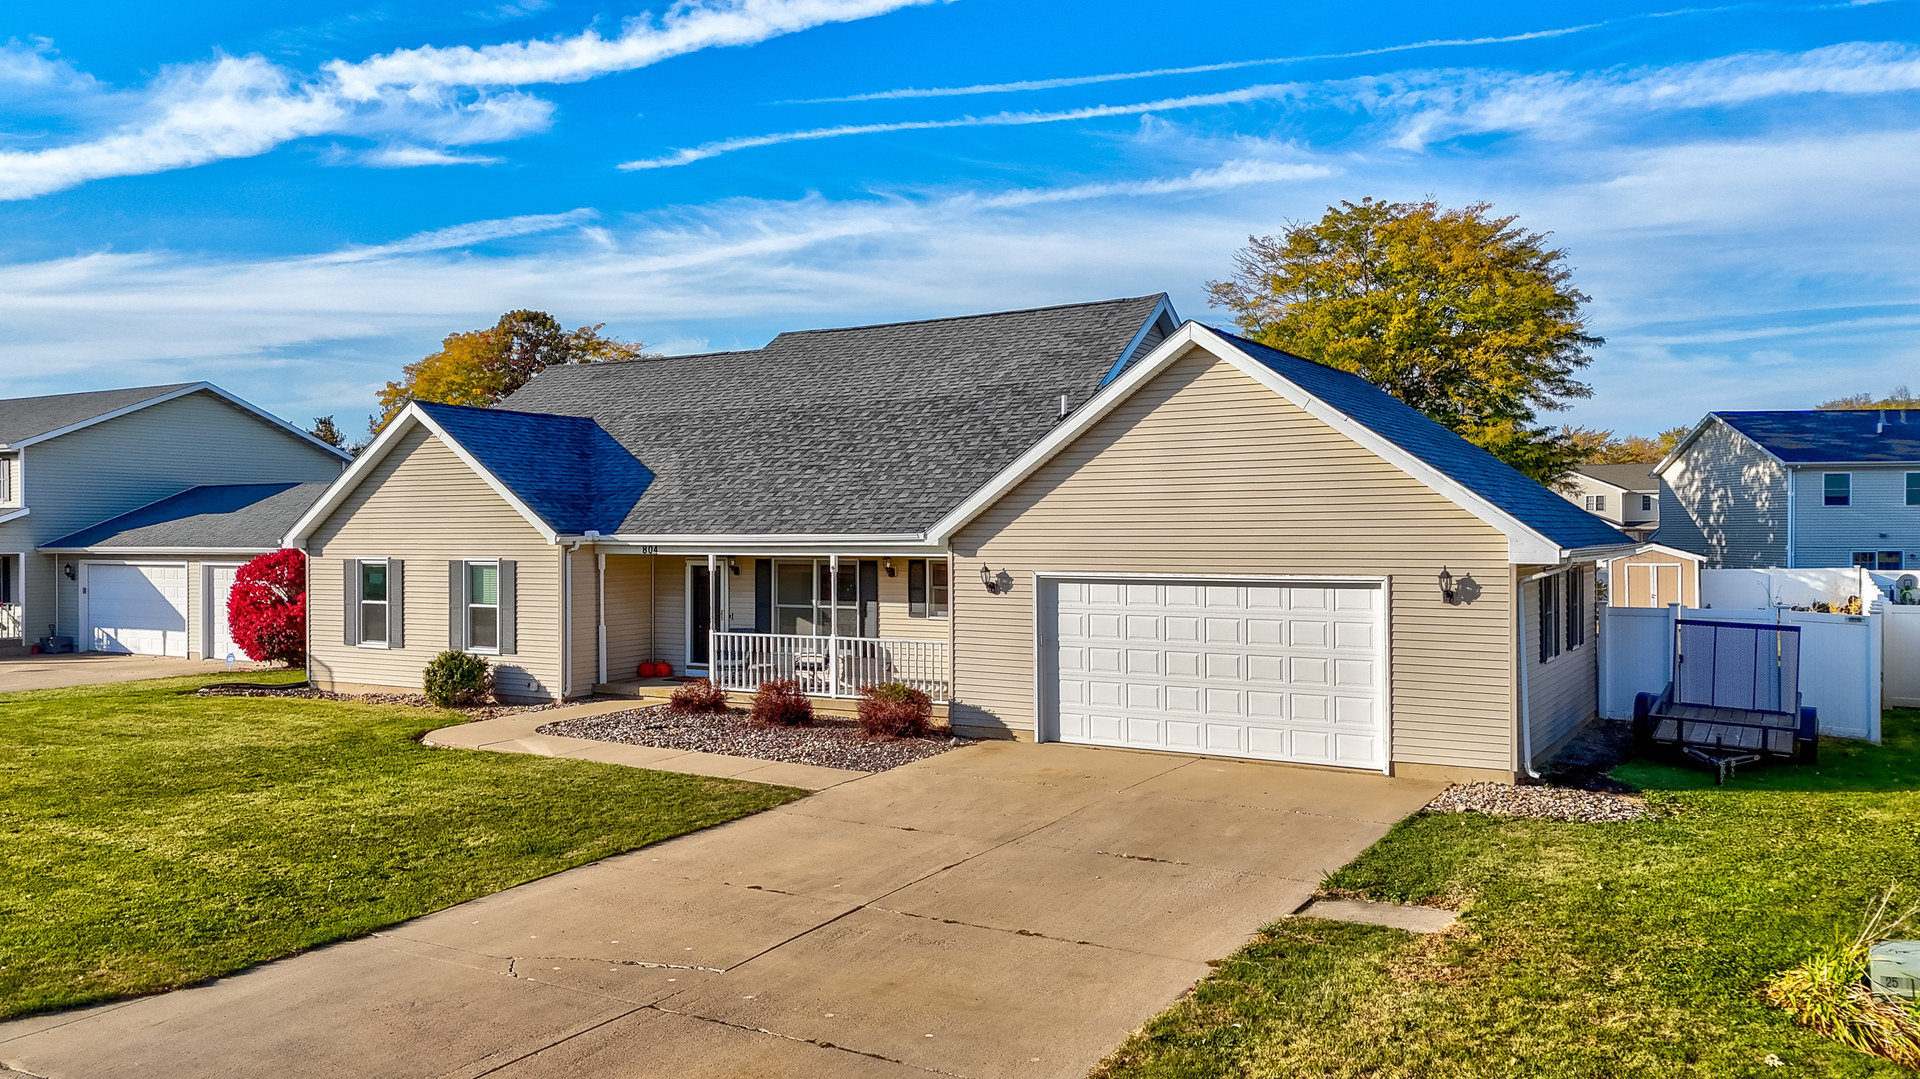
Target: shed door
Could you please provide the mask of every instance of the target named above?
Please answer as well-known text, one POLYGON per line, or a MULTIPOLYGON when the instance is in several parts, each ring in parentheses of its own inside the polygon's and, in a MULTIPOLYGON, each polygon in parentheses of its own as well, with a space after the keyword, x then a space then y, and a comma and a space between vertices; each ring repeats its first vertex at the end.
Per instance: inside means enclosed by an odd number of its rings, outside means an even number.
POLYGON ((1051 583, 1047 600, 1053 611, 1053 699, 1044 702, 1052 735, 1065 742, 1377 769, 1385 766, 1385 611, 1379 585, 1351 583, 1229 583, 1143 578, 1051 583))
POLYGON ((90 564, 83 579, 88 610, 87 647, 95 651, 183 657, 187 655, 188 574, 186 565, 142 565, 90 564))
POLYGON ((223 660, 230 656, 237 661, 245 661, 250 657, 232 640, 229 621, 228 605, 238 566, 228 565, 214 565, 205 568, 207 605, 206 617, 208 644, 203 658, 223 660))

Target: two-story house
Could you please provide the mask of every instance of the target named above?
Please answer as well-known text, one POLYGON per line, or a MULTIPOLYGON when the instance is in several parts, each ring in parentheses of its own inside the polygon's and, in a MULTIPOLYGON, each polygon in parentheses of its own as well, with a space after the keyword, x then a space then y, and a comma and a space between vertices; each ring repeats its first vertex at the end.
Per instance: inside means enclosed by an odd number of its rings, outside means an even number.
POLYGON ((220 657, 234 650, 225 630, 226 591, 238 566, 257 554, 276 549, 287 526, 316 501, 349 461, 348 455, 209 383, 199 382, 0 400, 0 655, 17 654, 44 638, 67 638, 77 650, 220 657))
POLYGON ((1658 542, 1703 556, 1708 568, 1817 567, 1859 566, 1885 571, 1920 565, 1920 410, 1710 412, 1653 472, 1661 485, 1658 542))
POLYGON ((1645 539, 1657 529, 1659 524, 1659 483, 1652 476, 1653 465, 1648 463, 1627 464, 1585 464, 1578 466, 1561 487, 1561 493, 1589 512, 1601 517, 1618 529, 1638 539, 1645 539))

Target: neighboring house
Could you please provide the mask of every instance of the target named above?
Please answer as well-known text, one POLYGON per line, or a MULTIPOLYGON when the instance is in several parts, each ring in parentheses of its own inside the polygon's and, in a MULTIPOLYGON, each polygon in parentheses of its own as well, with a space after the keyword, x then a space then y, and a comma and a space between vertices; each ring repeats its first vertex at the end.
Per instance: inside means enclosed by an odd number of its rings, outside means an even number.
POLYGON ((1659 483, 1651 475, 1653 464, 1582 464, 1567 479, 1563 492, 1571 501, 1637 539, 1645 539, 1659 526, 1659 483))
POLYGON ((1920 565, 1920 410, 1831 410, 1710 412, 1653 471, 1661 484, 1661 527, 1654 538, 1662 544, 1704 556, 1707 568, 1844 567, 1896 570, 1920 565))
POLYGON ((620 688, 639 662, 658 659, 739 689, 790 676, 816 697, 850 697, 861 683, 900 679, 926 688, 964 733, 1225 755, 1440 776, 1512 778, 1594 715, 1593 561, 1634 548, 1630 539, 1360 379, 1175 317, 1161 296, 952 319, 781 335, 761 350, 550 369, 494 410, 415 404, 402 413, 286 538, 310 553, 311 675, 320 686, 415 688, 430 657, 451 646, 490 656, 507 696, 541 700, 620 688))
POLYGON ((77 649, 182 656, 222 656, 232 649, 224 630, 225 595, 234 568, 260 553, 276 549, 285 530, 345 468, 347 455, 209 383, 195 383, 0 400, 0 622, 0 649, 14 654, 46 636, 71 638, 77 649))

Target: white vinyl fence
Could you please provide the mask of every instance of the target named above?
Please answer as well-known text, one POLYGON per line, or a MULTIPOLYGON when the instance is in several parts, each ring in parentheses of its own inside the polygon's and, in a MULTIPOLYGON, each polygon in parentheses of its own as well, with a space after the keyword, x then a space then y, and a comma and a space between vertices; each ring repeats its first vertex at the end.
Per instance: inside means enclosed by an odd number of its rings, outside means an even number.
POLYGON ((1900 573, 1851 567, 1791 569, 1776 567, 1745 569, 1701 569, 1699 579, 1699 600, 1702 606, 1715 609, 1769 609, 1779 606, 1810 607, 1818 601, 1840 608, 1852 597, 1861 597, 1869 603, 1886 594, 1900 573))
POLYGON ((1884 703, 1890 707, 1920 707, 1920 605, 1900 605, 1884 604, 1876 611, 1875 618, 1883 621, 1882 640, 1884 703))
MULTIPOLYGON (((1660 693, 1670 681, 1676 621, 1681 618, 1743 623, 1799 626, 1801 705, 1817 708, 1821 735, 1879 741, 1881 734, 1883 627, 1890 621, 1883 613, 1870 616, 1848 616, 1782 609, 1686 609, 1677 604, 1666 609, 1601 607, 1599 670, 1601 715, 1614 719, 1631 718, 1635 696, 1641 692, 1660 693)), ((1912 631, 1920 647, 1920 622, 1908 617, 1898 632, 1912 631)))

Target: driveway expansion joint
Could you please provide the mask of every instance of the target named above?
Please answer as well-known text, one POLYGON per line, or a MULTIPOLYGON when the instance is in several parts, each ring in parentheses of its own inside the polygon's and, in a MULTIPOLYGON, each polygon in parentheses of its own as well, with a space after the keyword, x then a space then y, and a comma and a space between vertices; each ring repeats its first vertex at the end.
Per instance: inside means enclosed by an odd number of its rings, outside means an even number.
POLYGON ((736 1023, 694 1012, 676 1011, 656 1003, 643 1008, 749 1033, 756 1033, 785 1040, 814 1046, 826 1050, 843 1052, 909 1068, 935 1075, 950 1076, 954 1079, 969 1079, 962 1074, 927 1067, 896 1058, 827 1041, 790 1035, 765 1028, 736 1023))

